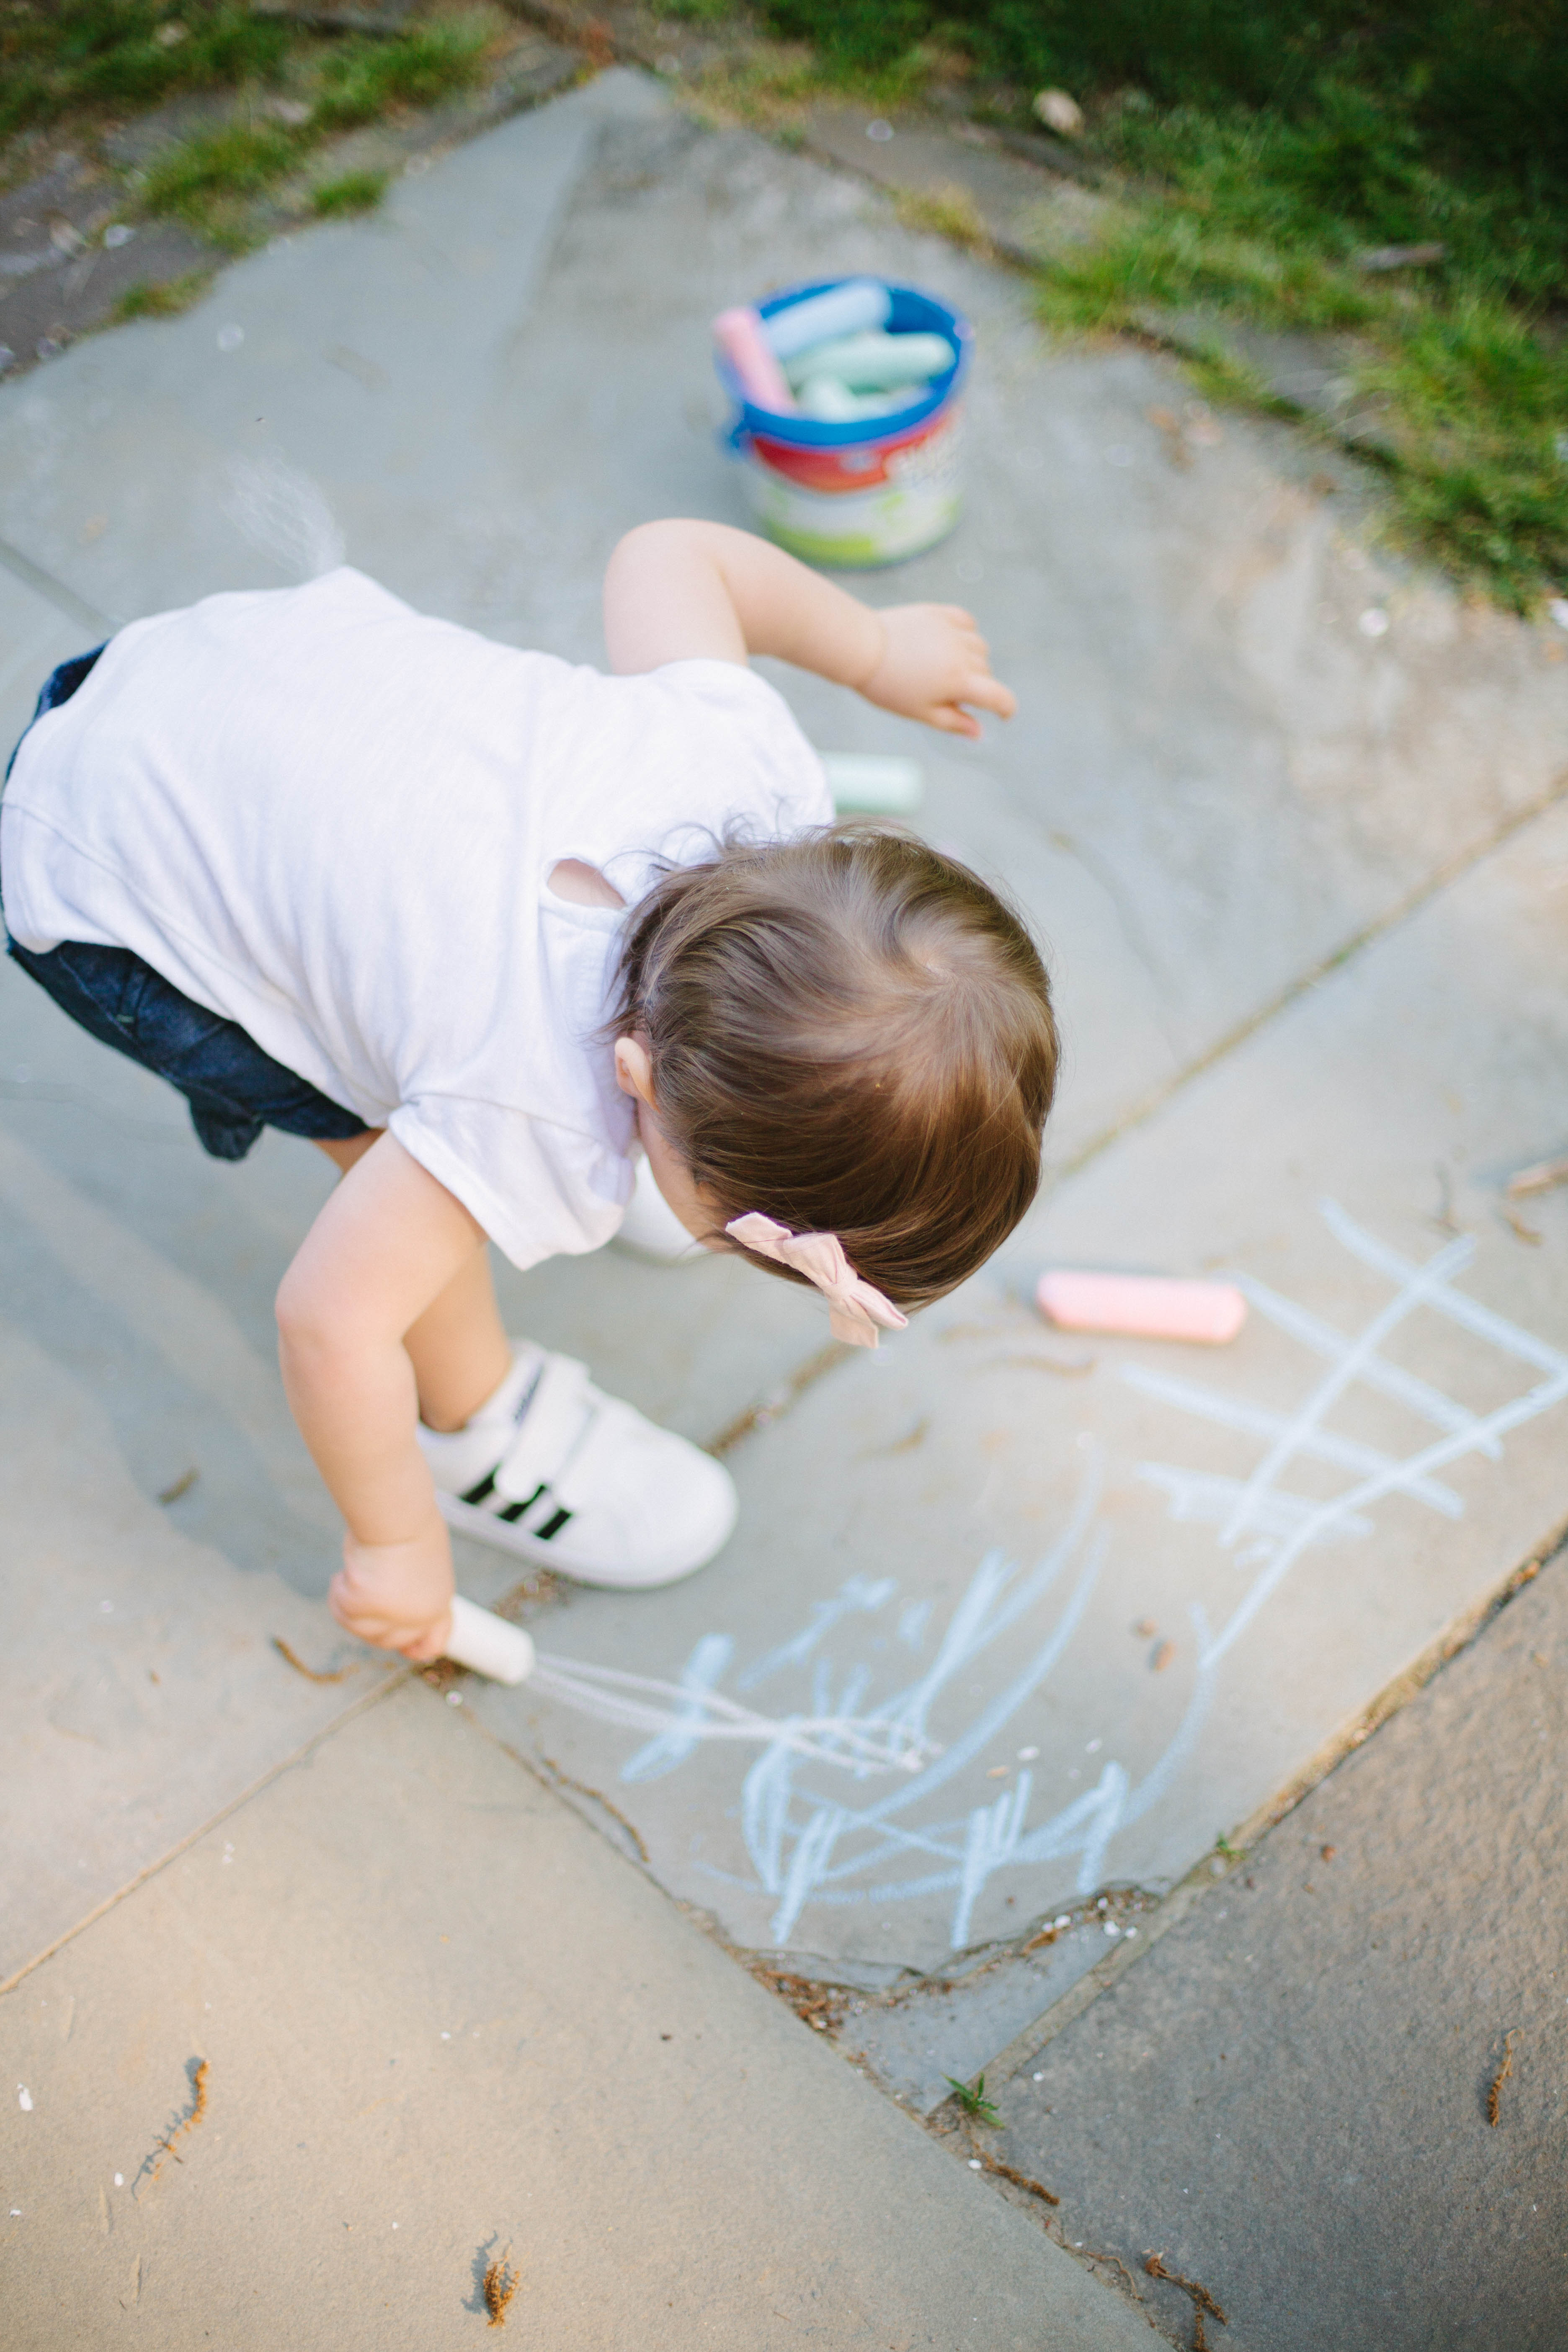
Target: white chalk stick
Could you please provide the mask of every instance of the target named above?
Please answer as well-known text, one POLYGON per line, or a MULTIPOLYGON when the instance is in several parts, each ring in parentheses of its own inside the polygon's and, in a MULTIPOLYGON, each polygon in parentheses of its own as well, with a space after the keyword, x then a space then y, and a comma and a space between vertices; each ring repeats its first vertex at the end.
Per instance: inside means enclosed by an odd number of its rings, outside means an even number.
POLYGON ((892 815, 908 814, 920 808, 923 798, 923 774, 919 763, 906 757, 824 752, 823 762, 836 811, 892 815))
POLYGON ((534 1665, 534 1647, 528 1632, 456 1594, 451 1605, 451 1629, 444 1654, 453 1661, 506 1685, 518 1685, 529 1677, 534 1665))
POLYGON ((1236 1286, 1223 1283, 1056 1270, 1042 1275, 1037 1288, 1037 1304, 1048 1320, 1068 1329, 1220 1344, 1232 1340, 1243 1327, 1247 1312, 1246 1297, 1236 1286))

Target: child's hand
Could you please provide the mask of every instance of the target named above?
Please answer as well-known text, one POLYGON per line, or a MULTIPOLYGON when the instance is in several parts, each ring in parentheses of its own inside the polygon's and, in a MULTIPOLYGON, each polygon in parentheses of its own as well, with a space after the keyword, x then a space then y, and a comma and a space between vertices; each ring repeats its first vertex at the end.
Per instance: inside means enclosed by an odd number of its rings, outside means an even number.
POLYGON ((1006 719, 1016 711, 1016 697, 991 672, 987 647, 972 615, 961 607, 931 604, 913 604, 882 610, 878 615, 885 635, 882 654, 858 690, 873 704, 946 731, 978 739, 982 731, 979 720, 962 706, 972 704, 1006 719))
POLYGON ((416 1538, 398 1543, 365 1544, 350 1533, 344 1537, 343 1568, 333 1580, 328 1599, 334 1617, 349 1633, 373 1644, 395 1650, 420 1663, 440 1656, 450 1630, 450 1609, 454 1582, 448 1535, 443 1522, 433 1512, 428 1525, 416 1538))

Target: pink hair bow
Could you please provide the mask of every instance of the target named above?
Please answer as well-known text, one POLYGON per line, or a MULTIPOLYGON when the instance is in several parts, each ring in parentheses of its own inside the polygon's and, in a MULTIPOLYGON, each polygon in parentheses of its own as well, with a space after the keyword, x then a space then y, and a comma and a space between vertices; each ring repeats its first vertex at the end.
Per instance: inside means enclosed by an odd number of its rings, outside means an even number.
POLYGON ((908 1318, 876 1287, 857 1275, 849 1264, 837 1236, 832 1233, 791 1234, 789 1229, 760 1213, 750 1213, 730 1222, 724 1229, 745 1246, 805 1276, 829 1300, 831 1335, 843 1343, 876 1348, 879 1328, 905 1328, 908 1318))

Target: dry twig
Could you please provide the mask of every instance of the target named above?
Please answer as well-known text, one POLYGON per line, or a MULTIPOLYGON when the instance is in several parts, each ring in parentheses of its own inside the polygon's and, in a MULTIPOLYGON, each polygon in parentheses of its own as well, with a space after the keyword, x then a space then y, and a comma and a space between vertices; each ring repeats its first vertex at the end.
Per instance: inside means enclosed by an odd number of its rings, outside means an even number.
POLYGON ((1508 1182, 1506 1192, 1509 1199, 1518 1199, 1546 1192, 1568 1182, 1568 1155, 1532 1165, 1518 1171, 1508 1182))
POLYGON ((1116 2267, 1121 2272, 1134 2300, 1142 2302, 1142 2298, 1131 2272, 1121 2257, 1113 2253, 1095 2252, 1088 2249, 1075 2246, 1073 2251, 1081 2254, 1086 2262, 1100 2263, 1116 2267))
POLYGON ((174 2146, 175 2141, 190 2132, 205 2116, 206 2109, 206 2080, 210 2063, 205 2058, 195 2062, 189 2075, 192 2095, 190 2108, 155 2145, 160 2153, 157 2160, 152 2164, 150 2178, 155 2179, 161 2168, 162 2156, 173 2156, 177 2164, 183 2161, 174 2146))
POLYGON ((1228 2326, 1226 2314, 1207 2289, 1199 2283, 1188 2280, 1169 2270, 1158 2253, 1148 2253, 1144 2260, 1144 2270, 1150 2275, 1175 2285, 1189 2296, 1198 2315, 1198 2336, 1202 2335, 1202 2315, 1205 2310, 1221 2326, 1228 2326))
POLYGON ((517 2290, 519 2277, 507 2258, 503 2256, 491 2261, 485 2271, 481 2291, 489 2327, 504 2326, 507 2309, 517 2290))
POLYGON ((1001 2178, 1053 2207, 1059 2206, 1060 2199, 1037 2180, 991 2154, 975 2140, 972 2130, 965 2133, 974 2158, 986 2172, 1001 2178))
POLYGON ((340 1683, 356 1669, 357 1661, 333 1671, 318 1671, 308 1666, 281 1637, 272 1636, 272 1644, 287 1664, 304 1678, 315 1684, 329 1685, 340 1683))
POLYGON ((1513 2074, 1513 2045, 1522 2029, 1510 2030, 1505 2039, 1502 2063, 1489 2087, 1487 2101, 1487 2116, 1489 2124, 1495 2128, 1500 2122, 1500 2093, 1503 2084, 1513 2074))

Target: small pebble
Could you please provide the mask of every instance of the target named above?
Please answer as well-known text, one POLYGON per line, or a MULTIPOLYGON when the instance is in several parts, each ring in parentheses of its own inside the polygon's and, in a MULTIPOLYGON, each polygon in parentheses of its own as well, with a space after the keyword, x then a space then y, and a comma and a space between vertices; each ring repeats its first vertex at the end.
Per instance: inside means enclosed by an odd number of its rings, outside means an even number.
POLYGON ((1373 639, 1380 638, 1387 633, 1390 625, 1388 614, 1378 608, 1371 608, 1361 614, 1357 626, 1363 635, 1373 639))
POLYGON ((1035 1760, 1038 1758, 1040 1751, 1038 1748, 1031 1745, 1024 1747, 1017 1751, 1017 1759, 1022 1762, 1027 1762, 1035 1760))
POLYGON ((1043 2082, 1044 2078, 1044 2072, 1037 2072, 1033 2074, 1032 2080, 1037 2084, 1043 2082))
POLYGON ((1116 1922, 1108 1919, 1103 1924, 1103 1932, 1108 1938, 1116 1939, 1121 1937, 1121 1931, 1120 1927, 1116 1922))
POLYGON ((1337 1852, 1337 1847, 1331 1843, 1323 1845, 1321 1849, 1321 1858, 1326 1862, 1331 1862, 1335 1858, 1337 1852))
POLYGON ((26 2086, 18 2084, 18 2105, 23 2112, 32 2112, 34 2105, 32 2096, 26 2086))
POLYGON ((111 250, 120 248, 133 239, 136 233, 133 227, 126 224, 115 223, 105 228, 102 242, 105 247, 111 250))
POLYGON ((463 1702, 460 1691, 453 1690, 447 1693, 447 1702, 452 1706, 461 1706, 463 1702))
POLYGON ((124 2186, 122 2174, 117 2172, 113 2177, 113 2183, 118 2188, 124 2186))
POLYGON ((1057 1916, 1053 1922, 1053 1926, 1058 1930, 1071 1925, 1070 1915, 1063 1914, 1057 1916))
POLYGON ((1559 628, 1568 631, 1568 598, 1555 597, 1548 600, 1546 610, 1550 618, 1559 628))
POLYGON ((969 2168, 979 2170, 984 2168, 982 2161, 977 2158, 972 2158, 968 2160, 969 2168))

